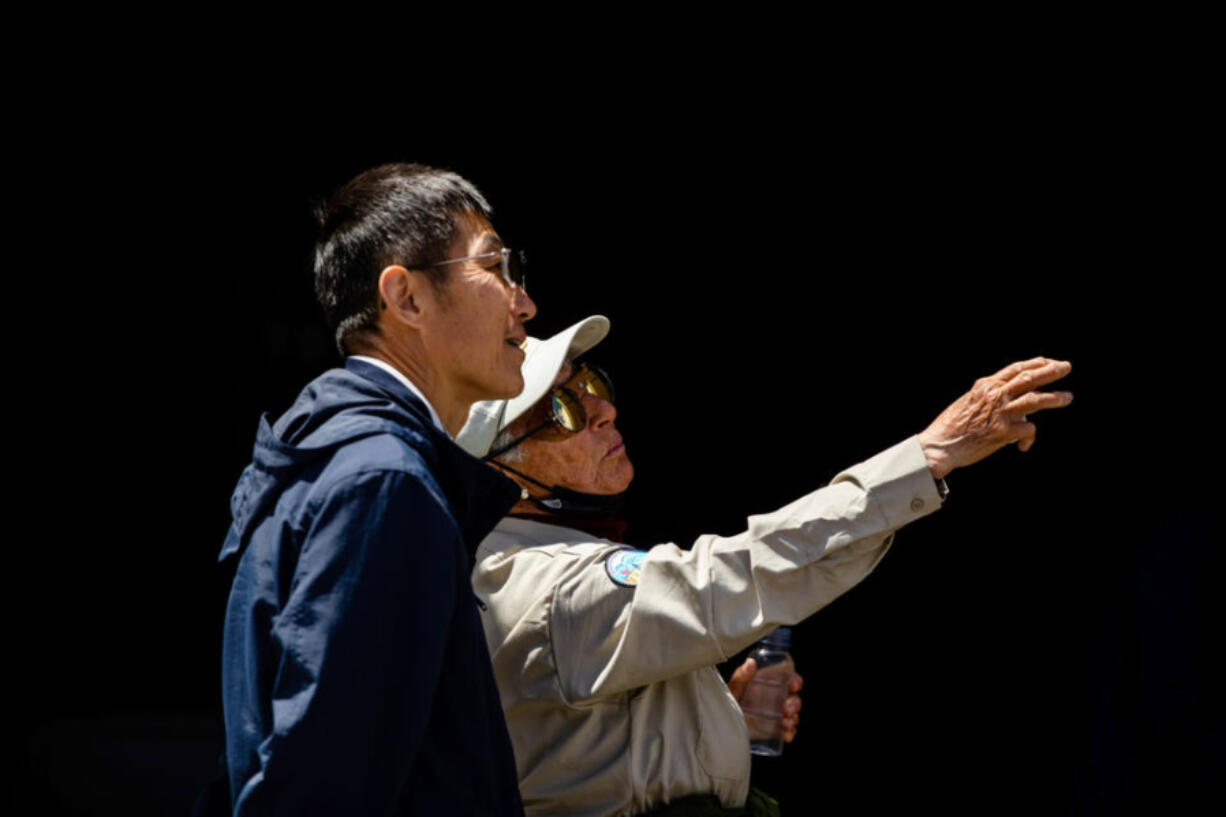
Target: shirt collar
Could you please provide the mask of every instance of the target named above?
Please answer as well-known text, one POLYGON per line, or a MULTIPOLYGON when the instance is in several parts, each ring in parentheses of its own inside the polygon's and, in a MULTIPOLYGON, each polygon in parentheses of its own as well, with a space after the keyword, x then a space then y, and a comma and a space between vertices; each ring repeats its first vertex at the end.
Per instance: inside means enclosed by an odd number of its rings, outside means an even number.
POLYGON ((443 424, 439 415, 419 387, 405 375, 387 362, 373 357, 362 355, 349 355, 350 359, 361 361, 377 367, 392 375, 407 388, 425 405, 435 426, 449 437, 451 437, 443 424))

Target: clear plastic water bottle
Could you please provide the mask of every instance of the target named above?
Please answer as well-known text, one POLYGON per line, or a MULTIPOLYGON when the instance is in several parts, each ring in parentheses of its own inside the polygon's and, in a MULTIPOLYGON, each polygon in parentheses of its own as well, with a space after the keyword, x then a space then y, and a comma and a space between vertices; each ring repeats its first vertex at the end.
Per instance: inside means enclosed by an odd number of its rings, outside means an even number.
POLYGON ((788 685, 794 673, 794 664, 790 653, 791 629, 781 626, 761 640, 749 657, 754 659, 758 670, 747 687, 741 703, 750 737, 750 751, 755 755, 780 756, 783 749, 781 717, 783 705, 788 695, 788 685))

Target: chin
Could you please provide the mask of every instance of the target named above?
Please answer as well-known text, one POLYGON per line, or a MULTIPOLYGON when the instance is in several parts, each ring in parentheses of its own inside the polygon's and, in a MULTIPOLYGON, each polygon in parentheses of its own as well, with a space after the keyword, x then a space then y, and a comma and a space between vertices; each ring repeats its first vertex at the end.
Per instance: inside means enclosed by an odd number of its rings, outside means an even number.
POLYGON ((517 366, 513 374, 507 377, 502 380, 496 394, 489 399, 509 399, 517 396, 523 391, 524 383, 522 373, 517 366))
POLYGON ((619 494, 624 492, 629 488, 634 476, 634 472, 633 467, 627 459, 623 468, 618 470, 616 474, 602 486, 602 490, 596 492, 605 495, 619 494))

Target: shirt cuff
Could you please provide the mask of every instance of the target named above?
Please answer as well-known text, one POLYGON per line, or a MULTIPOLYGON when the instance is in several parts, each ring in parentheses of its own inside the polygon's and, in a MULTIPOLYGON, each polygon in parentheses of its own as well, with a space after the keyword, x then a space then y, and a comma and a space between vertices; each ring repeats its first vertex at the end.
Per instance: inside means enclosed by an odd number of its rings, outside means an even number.
POLYGON ((867 491, 871 503, 884 518, 889 529, 897 529, 940 508, 944 497, 932 475, 917 435, 906 440, 847 470, 835 479, 853 479, 867 491))

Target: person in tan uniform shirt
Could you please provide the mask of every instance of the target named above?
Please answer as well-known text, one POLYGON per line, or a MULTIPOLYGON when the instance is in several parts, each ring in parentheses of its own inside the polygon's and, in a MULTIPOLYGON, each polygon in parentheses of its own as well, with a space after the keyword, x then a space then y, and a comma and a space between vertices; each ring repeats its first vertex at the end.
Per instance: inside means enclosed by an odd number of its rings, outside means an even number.
POLYGON ((521 500, 477 549, 473 580, 516 757, 523 801, 527 814, 637 815, 693 795, 714 796, 723 808, 742 808, 749 793, 749 740, 743 714, 715 667, 778 626, 798 623, 859 582, 883 558, 896 530, 942 506, 945 475, 1015 441, 1023 452, 1034 443, 1035 429, 1027 414, 1071 403, 1071 393, 1035 391, 1071 371, 1069 363, 1039 358, 1012 364, 977 384, 943 412, 926 430, 837 475, 831 483, 771 513, 750 517, 746 531, 733 537, 701 536, 686 550, 668 542, 640 552, 620 543, 605 500, 626 490, 634 473, 616 424, 611 390, 603 373, 572 363, 607 334, 608 320, 596 315, 545 341, 527 339, 524 393, 515 399, 476 404, 456 442, 505 471, 521 485, 521 500))

